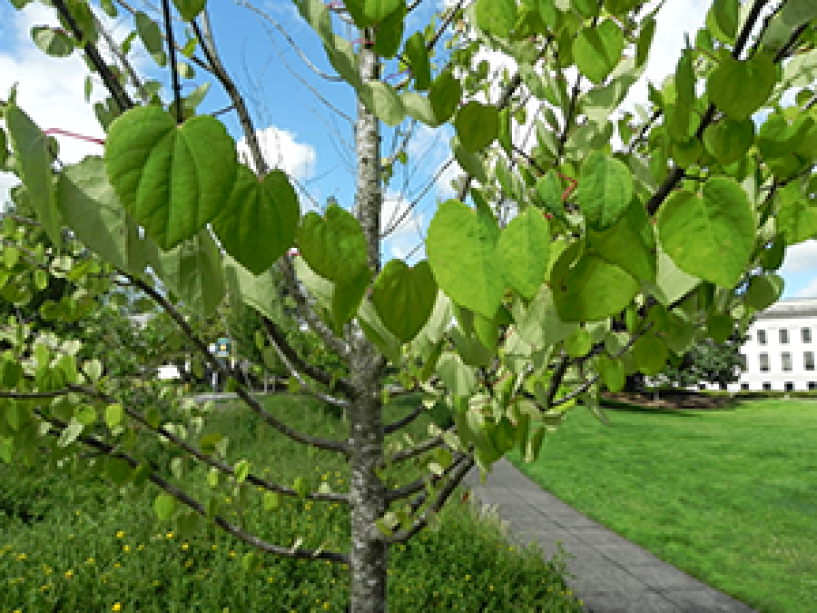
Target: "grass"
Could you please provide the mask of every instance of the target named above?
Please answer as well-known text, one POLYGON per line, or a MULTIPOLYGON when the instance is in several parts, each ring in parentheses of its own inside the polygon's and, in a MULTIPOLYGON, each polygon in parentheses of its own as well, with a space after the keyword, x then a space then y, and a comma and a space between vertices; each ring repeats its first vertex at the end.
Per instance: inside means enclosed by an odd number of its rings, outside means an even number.
MULTIPOLYGON (((157 491, 150 484, 143 491, 115 492, 88 468, 73 476, 0 464, 0 612, 82 611, 201 612, 228 611, 345 611, 348 600, 347 567, 323 561, 301 561, 265 556, 261 569, 245 573, 240 560, 252 549, 215 528, 207 527, 193 536, 181 534, 172 524, 157 524, 151 505, 157 491)), ((509 545, 496 521, 463 511, 472 508, 456 496, 449 511, 441 514, 438 531, 425 531, 407 544, 391 548, 388 597, 391 611, 579 611, 581 602, 567 588, 561 559, 544 560, 539 550, 518 551, 509 545)), ((304 475, 313 489, 323 481, 335 491, 345 491, 349 473, 338 457, 327 452, 310 453, 262 426, 250 412, 237 408, 214 412, 208 419, 209 428, 229 435, 231 443, 228 459, 233 462, 245 457, 275 480, 290 484, 298 474, 304 475)), ((348 514, 338 505, 283 498, 278 510, 263 512, 257 492, 252 492, 242 523, 251 531, 275 543, 291 544, 300 536, 305 547, 348 550, 348 514)), ((299 429, 336 438, 345 437, 346 425, 314 402, 303 397, 277 396, 266 401, 269 410, 299 429)), ((184 478, 186 488, 202 500, 215 495, 234 520, 229 488, 209 489, 203 469, 193 468, 184 478)), ((387 409, 387 422, 405 414, 411 407, 405 403, 387 409)), ((168 461, 169 454, 157 443, 146 450, 154 459, 168 461)), ((427 415, 410 428, 417 439, 428 429, 427 415)))
POLYGON ((606 411, 614 427, 606 427, 581 408, 571 412, 562 428, 547 439, 537 462, 526 466, 515 453, 510 459, 544 488, 606 526, 694 576, 764 612, 817 611, 817 407, 816 401, 790 400, 741 401, 734 409, 713 411, 680 411, 630 408, 606 411))

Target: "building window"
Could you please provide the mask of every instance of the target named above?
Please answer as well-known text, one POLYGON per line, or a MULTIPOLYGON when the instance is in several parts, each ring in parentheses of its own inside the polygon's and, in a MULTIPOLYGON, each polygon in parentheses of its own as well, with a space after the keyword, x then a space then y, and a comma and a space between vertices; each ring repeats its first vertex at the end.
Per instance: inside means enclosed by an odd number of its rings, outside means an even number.
POLYGON ((814 352, 810 351, 806 351, 803 355, 804 363, 804 369, 807 371, 815 371, 815 365, 814 352))
POLYGON ((788 344, 789 342, 789 337, 788 330, 786 329, 780 329, 779 332, 779 340, 780 344, 788 344))
POLYGON ((794 391, 794 383, 792 382, 785 382, 784 387, 786 392, 793 391, 794 391))
POLYGON ((817 381, 811 381, 809 382, 808 383, 808 389, 814 391, 812 390, 817 390, 817 381))
POLYGON ((751 388, 750 387, 748 383, 742 383, 741 386, 741 390, 743 391, 747 391, 751 388))
POLYGON ((757 341, 759 345, 765 345, 767 344, 767 340, 766 331, 764 330, 758 330, 757 333, 757 341))
POLYGON ((803 343, 811 343, 812 341, 811 329, 809 328, 802 328, 801 331, 801 338, 803 343))
POLYGON ((783 352, 781 355, 782 370, 788 372, 792 371, 792 358, 790 352, 783 352))
POLYGON ((759 370, 762 372, 767 372, 770 370, 769 361, 769 355, 766 353, 761 353, 758 355, 759 361, 759 370))
POLYGON ((772 389, 771 383, 769 382, 763 382, 762 384, 762 388, 764 391, 768 391, 772 389))
POLYGON ((747 357, 744 353, 739 355, 741 370, 745 372, 748 368, 747 357))

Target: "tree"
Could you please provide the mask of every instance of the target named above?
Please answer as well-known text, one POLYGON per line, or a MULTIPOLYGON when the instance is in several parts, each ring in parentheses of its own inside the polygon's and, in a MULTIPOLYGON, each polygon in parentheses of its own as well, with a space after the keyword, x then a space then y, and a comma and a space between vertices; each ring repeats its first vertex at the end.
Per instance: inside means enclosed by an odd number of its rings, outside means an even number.
MULTIPOLYGON (((170 63, 171 101, 137 75, 124 45, 105 57, 99 50, 111 40, 84 1, 51 0, 64 28, 36 30, 34 39, 50 55, 81 52, 111 97, 94 109, 107 132, 103 154, 72 165, 55 163, 45 136, 9 94, 2 113, 14 161, 7 166, 21 178, 42 227, 59 250, 63 226, 171 317, 204 361, 221 369, 177 304, 211 316, 228 295, 263 315, 263 334, 301 389, 345 410, 350 426, 348 440, 326 440, 293 430, 268 413, 237 380, 230 387, 266 424, 305 444, 347 457, 352 477, 348 492, 311 491, 268 480, 239 456, 201 438, 130 402, 127 389, 101 377, 97 363, 78 364, 38 342, 19 322, 13 326, 16 342, 3 361, 4 412, 2 457, 49 463, 88 447, 108 456, 107 472, 117 484, 148 479, 161 490, 154 503, 158 517, 187 526, 202 517, 266 553, 349 563, 352 611, 384 611, 389 548, 422 530, 475 462, 483 471, 515 446, 528 458, 537 456, 545 434, 577 400, 596 412, 599 388, 620 389, 628 372, 660 373, 670 351, 680 351, 699 327, 716 336, 780 297, 779 250, 817 234, 813 171, 817 142, 812 75, 815 58, 815 7, 810 0, 740 2, 717 0, 665 84, 650 89, 650 107, 613 117, 650 54, 656 19, 635 0, 581 1, 480 0, 455 5, 417 33, 406 30, 419 2, 348 0, 345 4, 300 0, 294 5, 320 40, 335 74, 355 95, 354 152, 357 191, 351 212, 337 205, 302 214, 292 179, 265 162, 247 106, 217 52, 204 2, 174 1, 178 17, 192 29, 183 51, 224 89, 249 147, 251 165, 238 161, 235 142, 217 116, 196 114, 200 92, 182 98, 177 50, 168 1, 158 22, 138 12, 136 28, 148 52, 170 63), (229 519, 215 503, 192 499, 168 466, 152 466, 139 459, 135 440, 155 435, 227 478, 242 495, 300 496, 349 506, 351 550, 268 544, 229 519), (457 197, 439 205, 427 231, 424 260, 411 267, 400 260, 381 261, 381 218, 385 188, 417 122, 444 132, 453 129, 450 152, 461 168, 457 197), (385 438, 425 410, 423 404, 399 423, 384 424, 380 412, 387 395, 422 390, 426 403, 447 406, 455 425, 413 445, 386 448, 385 438), (272 315, 279 298, 272 268, 279 271, 302 319, 346 364, 348 376, 334 376, 308 362, 293 348, 272 315), (425 477, 392 488, 384 485, 381 470, 411 460, 428 467, 425 477), (474 62, 489 52, 512 65, 493 80, 474 62), (385 157, 380 145, 391 130, 398 148, 385 157), (13 365, 30 345, 34 356, 23 372, 13 365), (399 370, 400 388, 384 379, 387 367, 399 370), (402 81, 391 85, 389 67, 407 70, 402 81), (352 39, 341 35, 340 23, 354 24, 352 39), (525 146, 524 127, 536 134, 534 146, 525 146), (167 291, 158 291, 150 269, 167 291), (48 444, 52 454, 33 453, 48 444)), ((113 3, 101 2, 102 11, 116 13, 113 3)), ((29 273, 12 270, 23 285, 29 273)))
POLYGON ((696 386, 701 383, 709 383, 716 384, 725 389, 727 384, 738 381, 745 367, 741 349, 745 341, 745 336, 739 335, 733 335, 723 343, 717 343, 710 339, 705 339, 693 345, 675 364, 669 363, 659 376, 660 381, 676 387, 685 387, 696 386))

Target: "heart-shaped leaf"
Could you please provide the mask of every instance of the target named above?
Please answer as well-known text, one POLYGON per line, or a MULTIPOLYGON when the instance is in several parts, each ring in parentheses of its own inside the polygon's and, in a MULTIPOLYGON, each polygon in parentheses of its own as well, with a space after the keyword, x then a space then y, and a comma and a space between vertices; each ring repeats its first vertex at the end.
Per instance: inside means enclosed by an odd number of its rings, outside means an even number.
POLYGON ((475 14, 478 27, 485 32, 504 38, 508 38, 516 22, 518 12, 517 7, 516 0, 477 0, 475 10, 475 14))
POLYGON ((438 124, 445 123, 457 109, 462 95, 462 88, 459 81, 452 75, 450 71, 442 72, 432 83, 429 92, 429 97, 434 114, 438 124))
POLYGON ((776 67, 772 58, 764 54, 755 54, 751 59, 739 60, 726 56, 708 78, 706 91, 711 101, 730 118, 738 120, 747 119, 769 99, 777 79, 776 67))
POLYGON ((742 188, 732 178, 714 177, 705 182, 701 195, 685 190, 676 191, 669 196, 659 211, 658 226, 662 247, 680 268, 688 273, 724 287, 730 288, 737 284, 751 257, 755 240, 755 218, 753 208, 742 188))
POLYGON ((737 120, 727 119, 707 127, 702 136, 707 149, 718 161, 721 165, 725 166, 737 161, 743 157, 754 142, 754 123, 751 119, 737 120))
POLYGON ((525 298, 532 299, 537 293, 547 274, 551 241, 549 225, 541 211, 534 208, 529 208, 513 219, 501 233, 498 244, 498 257, 508 285, 525 298))
POLYGON ((418 91, 423 91, 428 89, 431 83, 431 70, 428 51, 424 37, 421 32, 415 32, 412 36, 407 39, 404 47, 406 56, 414 79, 414 89, 418 91))
POLYGON ((308 213, 302 220, 297 239, 301 255, 313 271, 326 279, 339 283, 350 283, 367 267, 366 252, 366 241, 362 228, 355 217, 339 206, 332 205, 327 208, 324 218, 314 212, 308 213))
POLYGON ((297 196, 285 173, 279 170, 273 170, 260 180, 248 167, 241 165, 231 194, 224 210, 213 223, 213 230, 226 251, 247 269, 257 275, 266 270, 293 245, 298 227, 300 212, 297 196))
POLYGON ((593 83, 600 84, 612 71, 618 64, 621 59, 624 43, 624 34, 615 22, 609 19, 604 21, 598 27, 586 27, 579 32, 573 45, 573 53, 576 64, 582 74, 586 75, 593 83))
POLYGON ((571 267, 562 266, 558 260, 554 267, 551 284, 553 288, 553 298, 561 320, 567 322, 585 322, 599 320, 621 312, 630 302, 638 291, 639 285, 635 279, 621 268, 606 261, 597 255, 586 253, 571 267))
POLYGON ((413 268, 409 268, 403 261, 394 259, 388 262, 376 279, 373 290, 372 299, 378 315, 388 330, 404 343, 413 339, 427 322, 433 310, 437 295, 437 286, 427 261, 422 261, 413 268))
POLYGON ((362 88, 358 89, 358 94, 360 98, 369 110, 380 119, 390 126, 394 126, 400 123, 406 115, 406 110, 400 97, 390 85, 377 80, 366 82, 362 88))
POLYGON ((504 289, 503 276, 496 252, 499 230, 494 220, 484 213, 474 211, 460 201, 450 200, 441 205, 431 222, 427 235, 426 248, 431 269, 438 284, 454 302, 492 319, 501 301, 504 289))
POLYGON ((206 0, 173 0, 173 3, 185 21, 193 21, 205 7, 206 0))
POLYGON ((498 113, 496 107, 489 105, 484 105, 472 100, 461 108, 457 114, 454 124, 460 142, 465 149, 474 152, 480 151, 492 143, 498 134, 498 113))
POLYGON ((210 116, 197 116, 178 126, 171 115, 159 107, 147 106, 133 109, 122 115, 111 124, 105 150, 105 163, 112 184, 121 202, 134 219, 161 248, 167 250, 192 237, 223 210, 234 184, 238 166, 235 144, 221 123, 210 116))
POLYGON ((594 151, 588 156, 582 167, 577 193, 577 199, 588 223, 594 230, 603 230, 613 225, 627 209, 633 196, 633 182, 629 171, 623 163, 598 151, 594 151))

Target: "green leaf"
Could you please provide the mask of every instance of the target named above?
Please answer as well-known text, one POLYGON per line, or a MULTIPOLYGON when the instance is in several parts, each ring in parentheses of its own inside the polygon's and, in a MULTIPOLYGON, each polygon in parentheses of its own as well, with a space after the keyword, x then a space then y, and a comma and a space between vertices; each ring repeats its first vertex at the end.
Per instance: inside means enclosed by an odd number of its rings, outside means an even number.
POLYGON ((419 91, 425 91, 431 86, 431 70, 428 51, 426 45, 425 39, 421 32, 417 32, 407 39, 404 48, 408 63, 411 69, 414 80, 414 88, 419 91))
POLYGON ((251 466, 251 464, 248 460, 244 459, 235 464, 234 471, 234 475, 236 482, 240 484, 244 482, 249 474, 251 466))
POLYGON ((105 422, 108 428, 112 429, 117 426, 122 422, 124 415, 124 410, 121 404, 116 403, 108 405, 105 410, 105 422))
POLYGON ((161 31, 157 23, 154 21, 142 11, 138 11, 133 18, 140 38, 145 48, 160 67, 166 66, 167 58, 164 49, 161 31))
POLYGON ((379 80, 372 80, 365 83, 357 92, 360 99, 370 111, 380 119, 390 126, 395 126, 403 120, 406 114, 406 110, 400 97, 392 86, 379 80))
POLYGON ((589 245, 607 261, 620 267, 638 280, 654 281, 656 277, 657 263, 654 234, 652 225, 647 217, 643 204, 635 197, 625 212, 614 225, 606 230, 599 232, 588 230, 589 245))
POLYGON ((120 270, 137 275, 141 274, 148 263, 155 261, 158 253, 157 246, 148 237, 140 237, 138 227, 121 205, 108 179, 102 158, 93 156, 86 158, 78 164, 66 167, 59 176, 57 187, 58 202, 64 221, 81 241, 104 260, 120 270))
POLYGON ((473 369, 465 365, 457 354, 449 352, 445 352, 438 360, 436 371, 446 389, 450 391, 454 396, 458 396, 466 398, 471 396, 475 392, 477 383, 473 369))
POLYGON ((402 101, 408 115, 413 118, 432 127, 439 125, 430 100, 426 97, 416 92, 406 92, 402 94, 402 101))
POLYGON ((376 54, 384 58, 393 58, 399 50, 403 35, 406 9, 402 0, 400 0, 400 6, 385 18, 376 29, 375 42, 373 49, 376 54))
POLYGON ((461 144, 455 135, 451 142, 452 151, 457 162, 463 170, 482 184, 486 184, 488 181, 487 175, 482 156, 468 150, 461 144))
POLYGON ((463 147, 469 151, 476 152, 480 151, 492 143, 498 135, 498 113, 496 107, 489 105, 484 105, 472 100, 459 110, 454 123, 458 138, 463 147))
POLYGON ((320 37, 322 42, 326 45, 331 39, 333 35, 331 19, 327 6, 322 0, 293 0, 300 14, 320 37))
POLYGON ((169 251, 161 253, 156 271, 157 275, 175 295, 182 299, 184 303, 201 315, 208 316, 213 314, 225 296, 225 282, 219 249, 208 230, 204 229, 192 239, 169 251))
POLYGON ((34 26, 31 31, 32 37, 35 45, 48 55, 54 57, 66 57, 72 54, 75 47, 72 38, 60 30, 46 26, 34 26))
POLYGON ((573 44, 573 55, 577 66, 581 73, 585 75, 595 84, 600 84, 610 74, 620 61, 624 47, 624 34, 614 21, 607 19, 595 27, 586 27, 579 32, 573 44))
POLYGON ((52 156, 49 151, 46 137, 24 112, 12 104, 5 108, 4 117, 16 163, 30 203, 49 238, 56 247, 61 246, 61 229, 62 223, 56 201, 51 169, 52 156))
POLYGON ((379 317, 388 330, 404 343, 413 339, 425 325, 431 314, 437 298, 437 286, 427 261, 422 261, 410 269, 401 259, 389 261, 377 277, 373 288, 372 301, 379 317))
POLYGON ((564 349, 568 356, 576 358, 582 357, 588 354, 592 348, 592 340, 589 332, 584 328, 578 326, 571 335, 564 339, 564 349))
POLYGON ((658 226, 662 247, 680 268, 690 274, 730 289, 737 284, 751 257, 755 240, 755 218, 753 209, 744 191, 734 180, 723 177, 715 177, 707 180, 700 195, 686 190, 674 191, 667 199, 659 211, 658 226))
POLYGON ((597 255, 586 253, 570 268, 565 269, 558 261, 554 266, 551 282, 554 301, 561 320, 565 322, 581 322, 596 321, 621 312, 638 292, 638 282, 621 268, 606 261, 597 255))
POLYGON ((780 276, 776 274, 769 274, 765 275, 752 277, 744 295, 744 303, 748 306, 759 311, 766 309, 776 302, 783 293, 784 285, 784 279, 780 276))
POLYGON ((262 498, 262 503, 264 511, 272 511, 277 510, 280 506, 280 495, 276 492, 265 492, 262 498))
POLYGON ((734 321, 729 315, 717 314, 713 314, 708 317, 706 322, 707 328, 707 332, 710 337, 715 343, 720 344, 724 343, 732 334, 734 326, 734 321))
POLYGON ((357 26, 361 28, 367 28, 376 25, 384 20, 395 11, 401 8, 404 4, 403 0, 347 0, 344 4, 350 15, 357 26))
POLYGON ((171 115, 158 107, 149 106, 132 109, 118 118, 110 125, 105 151, 105 163, 111 182, 124 207, 162 249, 168 250, 193 237, 222 211, 232 190, 238 168, 235 144, 221 123, 210 116, 194 117, 178 127, 171 115))
POLYGON ((57 443, 58 447, 64 448, 75 442, 82 432, 84 428, 83 424, 76 422, 71 422, 62 432, 57 443))
POLYGON ((213 230, 226 251, 249 271, 257 275, 265 271, 294 244, 300 217, 300 210, 297 196, 286 174, 279 170, 273 170, 260 180, 248 167, 241 165, 231 194, 224 210, 213 222, 213 230))
POLYGON ((303 476, 299 476, 295 478, 293 484, 293 488, 300 498, 305 498, 308 492, 308 486, 306 481, 303 476))
POLYGON ((540 210, 529 208, 515 217, 500 234, 497 249, 500 265, 508 285, 525 298, 532 299, 537 293, 547 274, 551 241, 549 224, 540 210))
MULTIPOLYGON (((278 317, 277 305, 279 300, 278 289, 278 282, 271 270, 257 276, 252 274, 228 255, 223 258, 224 274, 231 292, 236 292, 242 303, 251 307, 271 319, 278 317)), ((299 257, 296 261, 296 270, 299 263, 305 265, 299 257)), ((315 277, 326 283, 327 282, 313 273, 315 277)))
POLYGON ((611 358, 606 356, 600 356, 598 362, 598 368, 603 384, 607 387, 610 392, 615 393, 621 391, 624 387, 626 379, 623 363, 618 359, 611 358))
POLYGON ((445 123, 454 113, 457 109, 462 96, 462 88, 459 81, 452 75, 450 71, 442 72, 432 83, 429 92, 429 97, 432 109, 438 125, 445 123))
POLYGON ((459 201, 449 200, 441 205, 431 222, 427 235, 426 248, 431 269, 439 286, 454 302, 489 318, 493 317, 501 301, 504 289, 503 274, 496 254, 499 230, 494 219, 480 211, 474 211, 459 201))
POLYGON ((89 405, 77 405, 74 410, 74 419, 84 426, 91 426, 97 421, 97 414, 95 409, 89 405))
POLYGON ((729 43, 734 43, 739 23, 739 0, 714 0, 714 1, 707 15, 706 21, 707 29, 722 42, 729 43))
POLYGON ((133 469, 129 463, 124 458, 116 457, 108 457, 105 463, 105 476, 116 485, 121 487, 129 482, 133 473, 133 469))
POLYGON ((169 520, 172 516, 176 509, 177 503, 176 499, 172 496, 168 494, 162 493, 157 496, 154 502, 154 509, 157 516, 161 521, 169 520))
POLYGON ((596 230, 603 230, 613 225, 626 210, 633 197, 633 182, 629 171, 623 163, 598 151, 593 151, 583 163, 576 196, 590 227, 596 230))
POLYGON ((718 161, 721 165, 726 166, 742 158, 754 142, 754 123, 751 119, 737 120, 726 119, 710 125, 705 130, 703 136, 704 143, 707 149, 718 161))
POLYGON ((303 218, 298 233, 297 240, 301 255, 312 270, 319 275, 337 283, 354 281, 367 266, 366 256, 367 244, 362 228, 355 217, 339 206, 333 204, 327 208, 324 218, 314 212, 310 212, 303 218))
POLYGON ((663 369, 666 363, 668 356, 668 352, 666 346, 662 340, 656 336, 651 334, 647 334, 637 339, 632 348, 632 355, 636 366, 639 371, 649 376, 654 376, 659 374, 663 369))
POLYGON ((737 120, 747 119, 769 99, 777 79, 777 72, 773 59, 765 54, 759 53, 746 60, 737 60, 729 56, 724 57, 709 77, 707 81, 706 91, 711 101, 730 118, 737 120))
POLYGON ((218 443, 224 438, 222 434, 215 432, 201 437, 198 443, 200 450, 205 454, 211 455, 216 452, 218 443))
POLYGON ((206 1, 204 0, 173 0, 174 5, 182 17, 184 21, 192 21, 202 12, 205 7, 206 1))
POLYGON ((354 317, 365 294, 371 279, 371 274, 368 268, 363 268, 355 278, 335 284, 332 296, 332 312, 336 330, 340 332, 344 324, 351 320, 354 317))
POLYGON ((518 14, 516 0, 477 0, 475 12, 478 27, 485 32, 503 38, 508 38, 516 22, 518 14))
POLYGON ((777 229, 784 234, 786 245, 793 245, 806 240, 817 234, 817 207, 800 193, 800 187, 794 182, 777 191, 777 197, 780 202, 777 218, 777 229))

